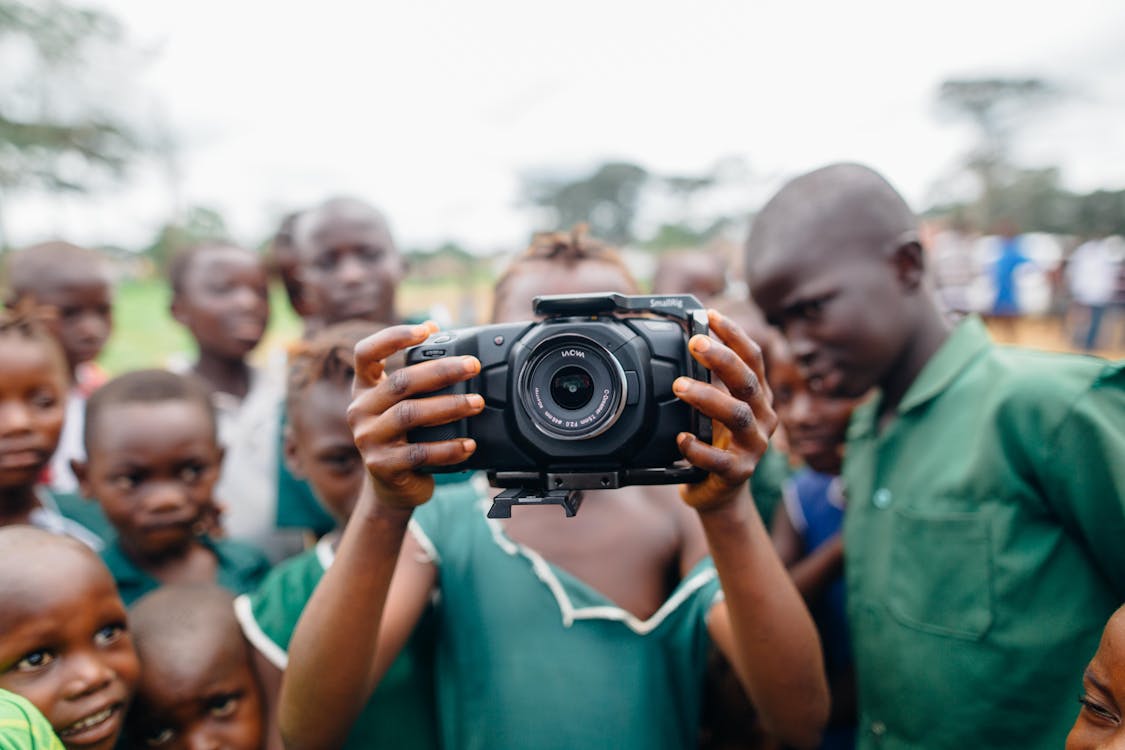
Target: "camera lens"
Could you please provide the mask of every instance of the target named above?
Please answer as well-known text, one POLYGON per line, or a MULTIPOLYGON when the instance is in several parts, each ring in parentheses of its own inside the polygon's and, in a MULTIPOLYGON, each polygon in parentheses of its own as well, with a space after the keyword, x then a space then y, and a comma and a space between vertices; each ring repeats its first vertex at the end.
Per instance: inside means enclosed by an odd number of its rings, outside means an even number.
POLYGON ((589 373, 580 367, 568 366, 562 368, 555 374, 550 383, 551 395, 558 404, 567 409, 574 410, 582 408, 592 399, 594 392, 593 381, 589 373))

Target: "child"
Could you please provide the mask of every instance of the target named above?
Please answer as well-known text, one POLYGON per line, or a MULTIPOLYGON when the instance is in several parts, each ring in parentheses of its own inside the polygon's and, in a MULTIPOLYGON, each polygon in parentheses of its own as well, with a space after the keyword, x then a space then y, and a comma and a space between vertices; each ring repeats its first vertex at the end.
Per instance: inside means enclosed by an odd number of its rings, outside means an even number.
POLYGON ((103 531, 107 525, 97 512, 79 499, 56 494, 38 482, 58 443, 66 411, 69 369, 60 346, 27 303, 22 303, 19 310, 0 310, 0 525, 29 524, 54 532, 73 536, 94 549, 101 549, 102 539, 88 525, 103 531))
POLYGON ((214 539, 199 533, 213 507, 212 491, 218 475, 223 452, 217 444, 215 416, 206 387, 192 377, 159 370, 144 370, 118 376, 93 394, 88 402, 84 437, 88 459, 74 464, 84 495, 97 500, 118 535, 102 552, 127 605, 163 583, 216 582, 239 594, 254 587, 268 570, 268 563, 259 550, 232 540, 214 539))
POLYGON ((849 637, 844 603, 843 548, 840 533, 844 515, 845 491, 840 475, 846 429, 856 401, 811 392, 787 346, 782 342, 774 342, 767 353, 767 378, 791 454, 805 464, 785 485, 783 504, 777 507, 771 526, 771 536, 780 558, 788 567, 798 589, 808 603, 820 633, 833 702, 829 725, 821 749, 854 748, 856 729, 854 671, 848 641, 849 637))
POLYGON ((126 612, 109 573, 93 551, 74 540, 25 526, 0 528, 0 636, 0 688, 19 694, 33 704, 45 717, 68 750, 111 750, 118 738, 140 669, 127 626, 126 612))
POLYGON ((1106 624, 1097 652, 1084 671, 1084 688, 1080 698, 1081 709, 1066 740, 1065 750, 1100 750, 1125 746, 1125 607, 1120 607, 1106 624))
MULTIPOLYGON (((352 320, 363 320, 380 325, 396 322, 395 295, 397 285, 404 275, 405 268, 384 217, 376 208, 357 200, 343 198, 331 200, 301 213, 294 222, 292 239, 296 252, 296 275, 303 303, 312 316, 305 319, 307 338, 320 327, 352 320)), ((307 484, 291 477, 283 457, 278 462, 278 525, 283 528, 307 529, 319 536, 333 529, 336 523, 318 504, 307 484)), ((278 452, 284 450, 279 439, 278 452)))
MULTIPOLYGON (((360 494, 365 472, 346 420, 354 371, 352 363, 354 346, 374 329, 370 323, 350 322, 323 329, 292 354, 287 402, 290 418, 285 437, 286 456, 294 475, 307 480, 322 503, 343 528, 360 494)), ((287 651, 292 632, 313 590, 333 560, 340 533, 338 529, 321 538, 315 548, 278 566, 255 593, 239 597, 235 606, 244 631, 256 648, 258 668, 267 687, 267 701, 271 708, 271 743, 279 748, 280 737, 276 728, 277 689, 288 660, 287 651)), ((360 716, 344 747, 432 748, 438 746, 432 676, 432 634, 429 628, 419 627, 360 716)))
POLYGON ((63 242, 48 242, 13 253, 8 261, 9 307, 24 301, 55 311, 50 327, 62 346, 67 362, 70 395, 64 428, 58 447, 50 463, 47 478, 53 489, 72 494, 77 488, 77 481, 70 466, 70 460, 82 457, 82 423, 85 399, 107 379, 94 361, 104 346, 112 329, 112 290, 105 258, 96 251, 63 242))
POLYGON ((175 255, 169 267, 173 317, 189 330, 198 347, 198 360, 190 370, 209 386, 218 421, 219 439, 226 455, 214 493, 223 506, 222 525, 229 536, 261 548, 276 562, 303 549, 300 532, 279 530, 276 525, 276 449, 282 392, 281 379, 267 370, 252 367, 246 360, 264 336, 269 319, 268 282, 263 263, 252 251, 225 244, 205 244, 188 248, 175 255))
POLYGON ((676 294, 694 294, 704 305, 713 306, 727 291, 726 263, 717 253, 696 250, 694 251, 672 252, 661 255, 652 279, 652 293, 657 295, 676 294))
MULTIPOLYGON (((711 637, 732 657, 767 725, 792 745, 815 746, 827 711, 827 694, 814 625, 771 546, 744 486, 776 420, 759 385, 764 379, 755 347, 742 332, 719 315, 710 316, 714 338, 693 338, 694 355, 746 400, 725 394, 720 387, 680 378, 673 392, 716 419, 716 447, 682 434, 677 444, 688 459, 713 471, 704 482, 681 488, 683 502, 671 487, 589 492, 579 515, 566 520, 558 509, 520 508, 505 522, 486 519, 487 493, 471 498, 435 495, 433 478, 414 469, 460 462, 476 448, 471 439, 408 445, 406 430, 466 418, 484 407, 479 395, 409 398, 467 379, 480 369, 476 357, 459 357, 409 366, 385 376, 386 359, 435 332, 432 324, 390 327, 365 340, 356 349, 356 394, 348 415, 375 491, 364 491, 349 521, 332 567, 325 573, 294 632, 281 694, 280 722, 290 749, 330 746, 343 736, 436 591, 440 594, 436 683, 444 747, 543 748, 604 747, 689 747, 696 742, 704 657, 711 637)), ((636 290, 617 257, 579 235, 539 235, 528 254, 497 286, 496 321, 527 315, 532 294, 636 290)))
POLYGON ((866 167, 841 163, 798 177, 771 199, 756 218, 748 240, 747 271, 753 297, 784 334, 813 391, 856 398, 877 387, 880 393, 854 412, 850 425, 843 474, 849 497, 844 533, 847 604, 857 676, 861 746, 1058 748, 1073 717, 1066 708, 1080 664, 1093 651, 1102 624, 1125 595, 1125 365, 1084 357, 993 347, 979 318, 967 317, 952 332, 929 286, 915 217, 899 194, 879 175, 866 167))
POLYGON ((168 585, 142 597, 129 611, 129 621, 142 670, 134 704, 126 719, 126 733, 131 747, 176 749, 221 748, 225 750, 260 750, 263 746, 263 700, 248 646, 234 616, 231 593, 214 584, 168 585))

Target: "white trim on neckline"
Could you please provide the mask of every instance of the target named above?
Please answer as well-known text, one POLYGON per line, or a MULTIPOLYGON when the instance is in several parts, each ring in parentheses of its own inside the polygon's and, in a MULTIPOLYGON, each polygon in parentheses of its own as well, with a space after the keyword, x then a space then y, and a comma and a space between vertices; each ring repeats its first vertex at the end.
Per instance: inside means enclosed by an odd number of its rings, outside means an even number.
POLYGON ((274 642, 261 628, 253 613, 251 601, 246 594, 237 597, 234 602, 234 611, 243 633, 249 642, 274 666, 283 672, 287 668, 288 660, 287 651, 274 642))

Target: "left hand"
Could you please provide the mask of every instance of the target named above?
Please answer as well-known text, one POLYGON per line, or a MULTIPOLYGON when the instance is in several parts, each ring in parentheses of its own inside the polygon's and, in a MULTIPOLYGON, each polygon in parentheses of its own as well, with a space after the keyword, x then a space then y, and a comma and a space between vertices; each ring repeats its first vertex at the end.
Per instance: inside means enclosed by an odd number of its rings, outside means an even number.
POLYGON ((677 443, 681 452, 691 464, 709 473, 700 483, 681 485, 681 498, 697 510, 703 511, 726 505, 736 497, 752 474, 768 445, 769 438, 779 421, 772 407, 772 396, 766 383, 761 349, 737 324, 714 310, 708 310, 710 331, 716 338, 696 334, 688 343, 692 356, 712 373, 712 384, 685 377, 677 378, 673 385, 674 392, 682 400, 713 420, 713 442, 708 444, 689 433, 679 433, 677 443))

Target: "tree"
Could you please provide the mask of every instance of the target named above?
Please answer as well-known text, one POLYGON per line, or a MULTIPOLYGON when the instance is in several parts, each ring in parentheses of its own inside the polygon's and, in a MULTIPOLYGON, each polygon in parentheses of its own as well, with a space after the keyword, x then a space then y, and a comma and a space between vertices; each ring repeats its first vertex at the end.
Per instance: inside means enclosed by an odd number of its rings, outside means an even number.
MULTIPOLYGON (((29 3, 16 0, 0 0, 0 58, 15 64, 12 79, 19 83, 0 90, 0 209, 4 195, 36 188, 52 192, 89 190, 100 177, 119 175, 139 151, 139 141, 123 119, 80 90, 91 69, 99 55, 120 45, 123 36, 120 24, 106 12, 72 6, 56 0, 29 3)), ((0 221, 0 249, 4 243, 3 225, 0 221)))
POLYGON ((143 252, 151 261, 157 270, 162 272, 167 268, 168 262, 176 252, 188 246, 205 242, 226 241, 229 237, 225 220, 219 212, 211 208, 200 206, 192 206, 186 212, 182 221, 167 224, 160 229, 153 241, 143 252))
POLYGON ((1055 98, 1058 92, 1052 85, 1040 78, 977 78, 973 79, 950 79, 942 83, 937 96, 939 111, 946 115, 968 119, 976 127, 978 140, 966 160, 966 167, 977 176, 981 190, 979 204, 982 223, 989 225, 1002 215, 996 204, 997 193, 1003 182, 1008 178, 1011 167, 1010 154, 1015 132, 1031 112, 1055 98))
POLYGON ((649 173, 643 167, 627 162, 607 162, 590 174, 573 180, 531 173, 523 175, 522 193, 526 202, 548 210, 552 216, 550 229, 563 230, 579 223, 588 223, 592 234, 615 244, 625 244, 633 240, 634 222, 637 214, 641 192, 649 178, 649 173))

